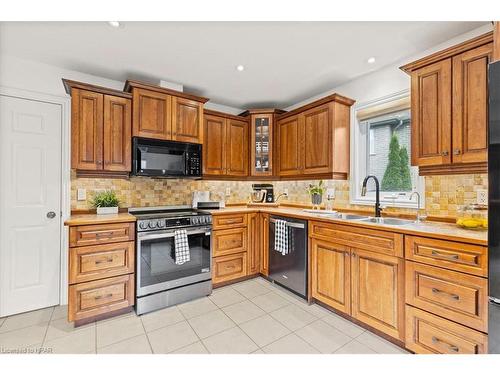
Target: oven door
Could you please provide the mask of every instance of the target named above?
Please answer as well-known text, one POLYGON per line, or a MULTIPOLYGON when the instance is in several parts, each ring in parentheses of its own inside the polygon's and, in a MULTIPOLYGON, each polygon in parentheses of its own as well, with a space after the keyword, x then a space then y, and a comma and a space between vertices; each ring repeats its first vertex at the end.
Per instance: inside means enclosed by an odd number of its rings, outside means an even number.
POLYGON ((142 233, 137 234, 137 281, 137 296, 144 296, 153 293, 211 279, 211 227, 206 227, 187 229, 188 240, 190 252, 190 261, 180 265, 175 264, 174 230, 170 230, 142 233))

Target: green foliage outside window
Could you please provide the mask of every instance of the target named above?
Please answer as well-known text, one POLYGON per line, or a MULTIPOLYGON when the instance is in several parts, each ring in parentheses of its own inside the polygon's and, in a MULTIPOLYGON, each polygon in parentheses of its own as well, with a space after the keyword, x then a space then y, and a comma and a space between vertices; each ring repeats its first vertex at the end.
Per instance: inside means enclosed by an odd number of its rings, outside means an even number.
POLYGON ((389 161, 383 178, 381 187, 383 191, 407 191, 411 190, 411 181, 410 170, 408 164, 409 159, 406 147, 400 147, 397 135, 393 132, 389 147, 389 161))

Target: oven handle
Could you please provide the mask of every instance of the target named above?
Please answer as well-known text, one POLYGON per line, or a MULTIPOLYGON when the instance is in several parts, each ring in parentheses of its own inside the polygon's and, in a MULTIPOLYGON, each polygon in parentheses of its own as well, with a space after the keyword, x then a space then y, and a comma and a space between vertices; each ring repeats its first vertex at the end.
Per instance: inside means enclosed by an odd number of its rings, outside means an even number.
MULTIPOLYGON (((170 238, 175 236, 175 230, 170 230, 168 231, 163 231, 160 233, 157 232, 153 233, 138 233, 137 236, 139 241, 145 240, 165 238, 170 238)), ((211 235, 211 228, 209 227, 203 227, 203 228, 192 230, 187 229, 187 236, 191 235, 204 233, 206 236, 211 235)))

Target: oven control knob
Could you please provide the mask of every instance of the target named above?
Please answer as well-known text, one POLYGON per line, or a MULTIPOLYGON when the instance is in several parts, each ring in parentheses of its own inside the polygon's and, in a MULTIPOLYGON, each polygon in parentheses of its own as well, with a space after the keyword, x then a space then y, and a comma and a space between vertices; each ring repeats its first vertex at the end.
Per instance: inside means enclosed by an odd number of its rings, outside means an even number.
POLYGON ((212 223, 212 217, 211 216, 207 216, 207 223, 210 224, 212 223))
POLYGON ((154 229, 157 225, 158 224, 154 221, 150 221, 149 224, 149 228, 154 229))
POLYGON ((147 222, 143 222, 145 221, 139 223, 140 230, 141 229, 147 229, 148 225, 147 222))
POLYGON ((194 224, 195 225, 199 223, 199 218, 197 217, 193 217, 191 220, 191 224, 194 224))
POLYGON ((159 228, 163 228, 165 225, 165 221, 163 220, 159 220, 157 223, 157 227, 159 228))
POLYGON ((203 215, 200 219, 200 220, 202 224, 206 224, 207 223, 205 215, 204 217, 203 215))

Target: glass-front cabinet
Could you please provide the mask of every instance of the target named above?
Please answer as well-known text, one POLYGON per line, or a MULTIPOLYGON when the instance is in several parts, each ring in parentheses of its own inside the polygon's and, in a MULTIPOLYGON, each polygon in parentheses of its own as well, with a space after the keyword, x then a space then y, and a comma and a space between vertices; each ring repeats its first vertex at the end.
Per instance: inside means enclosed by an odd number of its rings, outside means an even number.
POLYGON ((276 120, 276 116, 286 111, 274 109, 254 109, 243 112, 241 116, 250 116, 250 175, 256 177, 273 177, 273 171, 274 125, 276 120))

